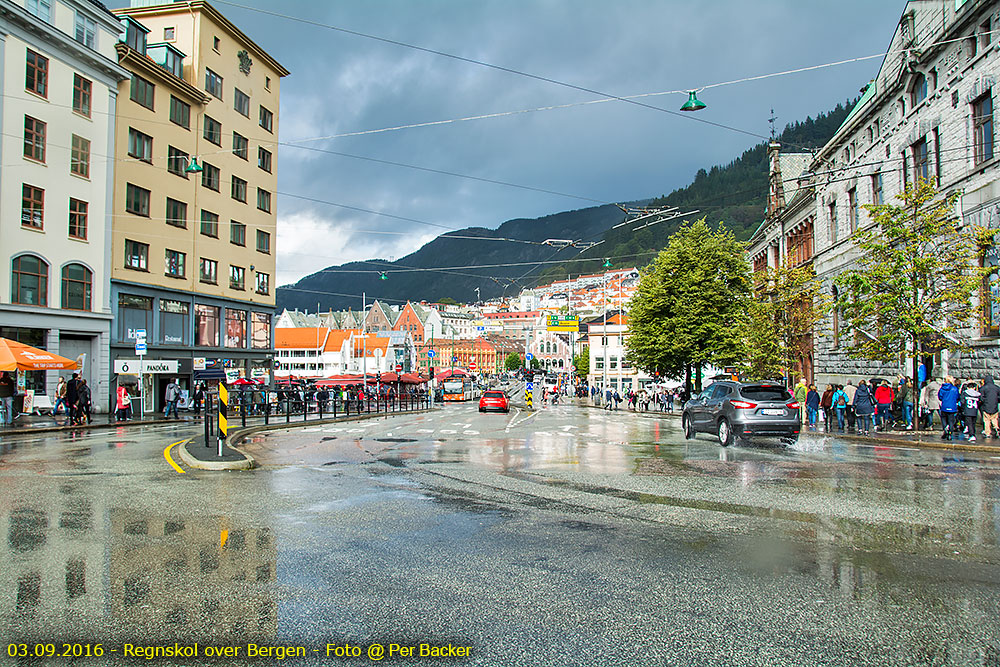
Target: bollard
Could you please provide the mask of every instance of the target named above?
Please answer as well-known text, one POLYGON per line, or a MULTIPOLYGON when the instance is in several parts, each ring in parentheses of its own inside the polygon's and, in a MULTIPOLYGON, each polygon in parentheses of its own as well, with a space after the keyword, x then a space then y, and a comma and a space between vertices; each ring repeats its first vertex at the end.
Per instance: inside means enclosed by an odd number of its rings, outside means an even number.
POLYGON ((265 425, 269 424, 270 409, 270 405, 269 396, 265 393, 264 416, 264 421, 265 425))
POLYGON ((208 449, 211 445, 212 423, 212 395, 206 391, 205 398, 205 408, 204 431, 205 445, 208 449))
POLYGON ((246 427, 246 414, 247 410, 246 399, 246 392, 241 390, 240 394, 241 427, 246 427))
POLYGON ((290 401, 286 392, 284 399, 286 423, 290 423, 290 401))
POLYGON ((222 457, 224 447, 228 432, 228 415, 229 393, 224 382, 219 382, 219 405, 218 422, 219 426, 218 433, 218 457, 222 457))

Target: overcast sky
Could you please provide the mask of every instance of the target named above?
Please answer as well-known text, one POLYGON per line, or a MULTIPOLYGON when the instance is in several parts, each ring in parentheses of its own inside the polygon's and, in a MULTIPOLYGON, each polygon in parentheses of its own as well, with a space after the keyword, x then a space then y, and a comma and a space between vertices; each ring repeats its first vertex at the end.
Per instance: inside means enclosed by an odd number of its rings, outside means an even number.
MULTIPOLYGON (((600 96, 527 77, 322 27, 330 25, 484 62, 616 96, 628 96, 692 88, 884 52, 905 4, 902 0, 378 0, 235 0, 236 4, 307 20, 311 24, 214 1, 216 7, 292 72, 281 83, 280 133, 277 259, 279 284, 286 284, 326 266, 362 259, 403 257, 445 229, 361 212, 343 206, 372 210, 452 228, 471 226, 495 227, 506 220, 661 195, 690 182, 697 169, 727 162, 769 134, 768 117, 773 106, 779 128, 853 97, 878 70, 879 59, 709 89, 698 95, 709 107, 686 117, 616 101, 581 105, 600 96), (314 138, 559 105, 573 107, 320 140, 314 138), (547 193, 289 146, 298 141, 301 146, 552 191, 547 193), (743 130, 739 132, 699 122, 689 116, 743 130)), ((687 96, 675 94, 641 98, 641 102, 676 112, 687 96)))

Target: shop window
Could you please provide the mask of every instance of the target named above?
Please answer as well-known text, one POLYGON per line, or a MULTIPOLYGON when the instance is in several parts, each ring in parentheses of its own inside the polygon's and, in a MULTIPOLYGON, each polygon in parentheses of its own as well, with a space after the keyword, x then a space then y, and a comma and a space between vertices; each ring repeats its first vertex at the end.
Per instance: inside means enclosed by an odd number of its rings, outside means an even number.
POLYGON ((220 310, 218 307, 201 304, 195 304, 196 334, 196 345, 200 346, 217 347, 219 343, 220 323, 220 310))
POLYGON ((247 347, 247 311, 236 309, 226 308, 226 332, 225 347, 230 348, 238 348, 242 349, 247 347))
POLYGON ((126 294, 120 294, 118 298, 118 311, 116 319, 119 324, 118 336, 119 342, 134 342, 136 337, 135 331, 141 328, 151 333, 152 327, 153 299, 149 297, 126 294))
POLYGON ((269 349, 271 346, 271 315, 267 313, 251 312, 251 344, 254 349, 269 349))
POLYGON ((161 299, 159 303, 161 316, 161 323, 160 327, 163 344, 180 345, 186 345, 189 325, 189 311, 190 307, 188 303, 180 301, 161 299))

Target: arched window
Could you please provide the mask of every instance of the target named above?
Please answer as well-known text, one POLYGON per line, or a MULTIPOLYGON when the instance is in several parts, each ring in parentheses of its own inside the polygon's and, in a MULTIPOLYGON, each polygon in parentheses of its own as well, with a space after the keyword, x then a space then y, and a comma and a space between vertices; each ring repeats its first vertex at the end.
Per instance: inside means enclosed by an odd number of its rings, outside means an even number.
POLYGON ((43 306, 47 306, 48 274, 48 265, 44 260, 32 255, 23 255, 14 258, 12 264, 12 285, 11 302, 17 304, 43 306))
POLYGON ((92 295, 92 272, 83 265, 77 263, 73 263, 65 266, 62 270, 62 309, 91 311, 92 295))
POLYGON ((560 369, 564 368, 564 359, 559 359, 558 364, 560 369))
POLYGON ((911 109, 915 107, 923 101, 927 97, 928 91, 927 81, 925 75, 918 72, 912 82, 910 90, 911 96, 911 109))

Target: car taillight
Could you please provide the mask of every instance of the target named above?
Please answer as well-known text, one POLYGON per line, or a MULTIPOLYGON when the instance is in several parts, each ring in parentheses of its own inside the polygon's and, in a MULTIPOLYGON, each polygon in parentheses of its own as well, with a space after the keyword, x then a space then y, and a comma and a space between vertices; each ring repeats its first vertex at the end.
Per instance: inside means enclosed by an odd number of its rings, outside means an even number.
POLYGON ((796 409, 794 410, 800 409, 800 404, 796 401, 794 401, 787 404, 786 405, 787 408, 792 409, 796 409))
POLYGON ((734 407, 740 409, 752 409, 757 407, 757 404, 749 402, 743 401, 734 400, 729 403, 734 407))

